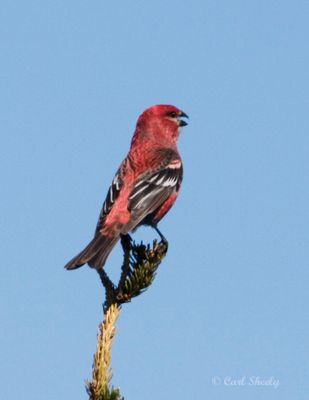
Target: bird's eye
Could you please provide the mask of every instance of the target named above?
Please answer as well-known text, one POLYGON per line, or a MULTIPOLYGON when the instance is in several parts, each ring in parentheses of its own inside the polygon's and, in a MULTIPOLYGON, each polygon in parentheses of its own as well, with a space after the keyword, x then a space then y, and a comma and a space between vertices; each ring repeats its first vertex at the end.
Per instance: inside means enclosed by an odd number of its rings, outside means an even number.
POLYGON ((172 112, 168 113, 168 116, 172 118, 176 118, 177 117, 177 113, 175 112, 172 112))

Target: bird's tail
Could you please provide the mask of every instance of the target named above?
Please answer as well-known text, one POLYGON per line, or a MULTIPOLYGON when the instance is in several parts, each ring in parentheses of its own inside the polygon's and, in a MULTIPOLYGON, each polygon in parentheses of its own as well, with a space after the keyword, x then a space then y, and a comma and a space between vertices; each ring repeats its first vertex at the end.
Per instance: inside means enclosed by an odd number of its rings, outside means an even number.
POLYGON ((76 269, 82 266, 87 263, 91 267, 97 269, 101 269, 104 265, 108 256, 115 245, 119 239, 119 236, 110 237, 108 236, 103 236, 99 234, 94 237, 94 238, 81 252, 65 265, 65 268, 68 270, 76 269))

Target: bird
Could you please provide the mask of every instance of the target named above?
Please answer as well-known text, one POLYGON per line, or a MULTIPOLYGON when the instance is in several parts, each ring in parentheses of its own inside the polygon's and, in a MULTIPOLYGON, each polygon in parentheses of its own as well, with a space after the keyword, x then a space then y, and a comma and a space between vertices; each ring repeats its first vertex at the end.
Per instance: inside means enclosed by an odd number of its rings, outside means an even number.
POLYGON ((183 118, 189 118, 187 114, 173 105, 159 104, 148 108, 139 116, 128 153, 115 175, 110 186, 103 204, 96 227, 94 237, 86 247, 64 266, 68 270, 76 269, 86 264, 98 271, 102 269, 111 251, 119 240, 142 225, 146 225, 154 228, 163 240, 167 242, 157 225, 174 204, 180 191, 183 177, 183 164, 177 146, 177 142, 181 129, 188 124, 183 118))

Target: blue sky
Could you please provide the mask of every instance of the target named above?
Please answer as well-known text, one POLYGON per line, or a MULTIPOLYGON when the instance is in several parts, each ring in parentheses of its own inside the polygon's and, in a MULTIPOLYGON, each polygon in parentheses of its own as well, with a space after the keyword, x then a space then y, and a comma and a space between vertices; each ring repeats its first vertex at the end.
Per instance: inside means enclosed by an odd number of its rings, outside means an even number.
MULTIPOLYGON (((119 386, 126 399, 281 399, 306 399, 309 388, 308 353, 308 231, 309 67, 308 28, 309 6, 308 1, 165 1, 147 2, 59 1, 4 1, 0 5, 1 63, 0 67, 1 147, 0 173, 2 182, 0 239, 2 248, 0 360, 1 397, 8 399, 87 399, 83 380, 90 377, 97 327, 102 318, 101 305, 104 295, 96 274, 86 267, 74 272, 64 271, 63 265, 91 239, 106 190, 120 162, 127 152, 137 117, 146 107, 158 103, 173 103, 191 116, 189 126, 183 129, 179 145, 185 169, 183 190, 176 205, 160 226, 170 243, 169 252, 150 291, 123 308, 113 353, 114 386, 119 386), (250 377, 279 380, 279 387, 250 385, 250 377), (244 378, 245 385, 231 386, 230 381, 244 378)), ((114 277, 118 276, 122 251, 117 247, 109 259, 107 270, 114 277)), ((154 233, 145 227, 135 234, 136 239, 152 240, 154 233)))

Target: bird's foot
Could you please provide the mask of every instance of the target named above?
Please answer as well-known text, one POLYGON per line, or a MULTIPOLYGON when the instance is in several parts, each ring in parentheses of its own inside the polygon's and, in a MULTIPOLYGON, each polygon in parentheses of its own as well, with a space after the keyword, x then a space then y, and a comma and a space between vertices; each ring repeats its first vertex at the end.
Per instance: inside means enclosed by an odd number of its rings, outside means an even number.
POLYGON ((160 237, 161 241, 166 247, 167 250, 168 247, 168 242, 167 240, 160 230, 156 227, 154 227, 154 228, 160 237))

